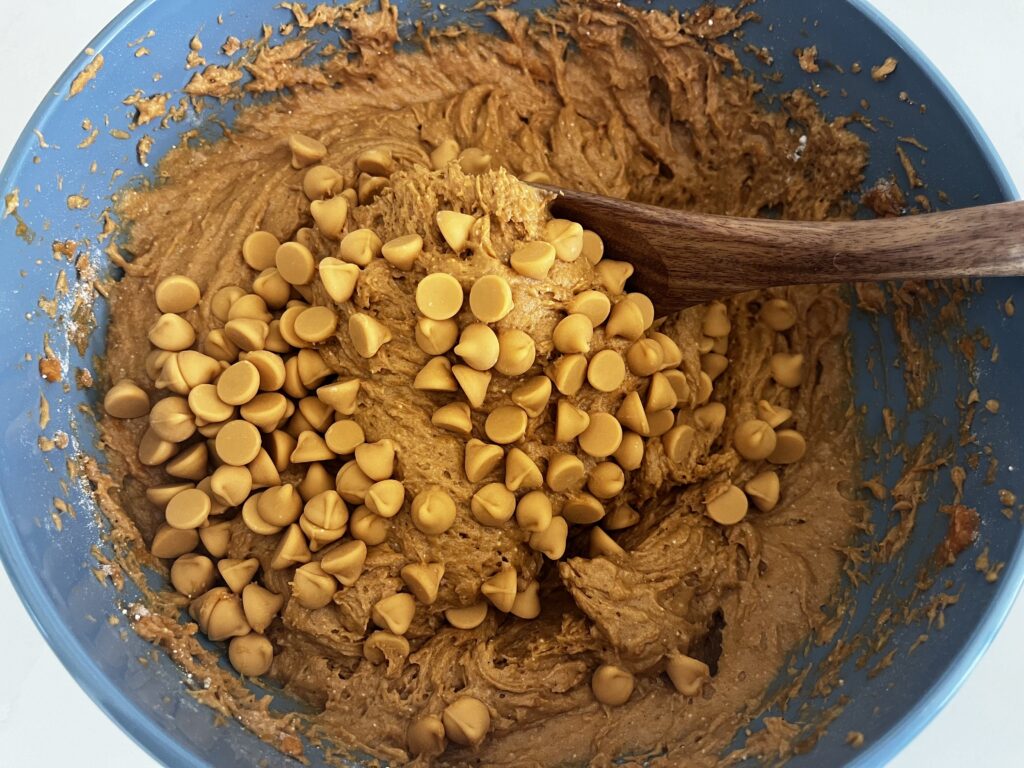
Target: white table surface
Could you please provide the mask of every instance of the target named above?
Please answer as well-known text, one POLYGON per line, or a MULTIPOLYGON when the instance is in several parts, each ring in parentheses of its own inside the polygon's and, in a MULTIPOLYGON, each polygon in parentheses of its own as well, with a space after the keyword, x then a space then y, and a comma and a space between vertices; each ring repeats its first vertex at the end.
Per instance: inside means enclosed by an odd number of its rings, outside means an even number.
MULTIPOLYGON (((5 574, 0 570, 0 615, 6 618, 0 638, 0 765, 30 768, 68 764, 81 768, 149 768, 157 764, 127 737, 81 691, 44 642, 21 605, 5 574)), ((910 35, 953 84, 982 123, 1020 188, 1024 191, 1024 101, 1009 96, 1021 92, 1016 53, 1024 23, 1023 0, 975 0, 968 13, 954 0, 873 0, 877 6, 910 35)), ((1020 761, 1020 690, 1024 682, 1024 602, 1019 600, 1004 627, 965 685, 936 719, 890 764, 892 768, 1009 765, 1020 761)), ((0 128, 0 157, 5 157, 39 100, 71 58, 122 6, 125 0, 51 0, 34 4, 0 0, 4 22, 0 27, 0 50, 5 51, 0 128)))

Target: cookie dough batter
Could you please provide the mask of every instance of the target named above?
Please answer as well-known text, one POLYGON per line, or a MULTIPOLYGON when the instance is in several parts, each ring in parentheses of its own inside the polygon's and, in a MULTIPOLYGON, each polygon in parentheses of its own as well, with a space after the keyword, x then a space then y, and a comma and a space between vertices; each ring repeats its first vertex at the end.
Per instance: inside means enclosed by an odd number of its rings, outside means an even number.
POLYGON ((395 54, 396 22, 392 13, 346 15, 355 54, 326 62, 324 76, 294 83, 290 67, 261 74, 291 88, 270 104, 244 110, 225 141, 175 150, 160 164, 161 185, 125 192, 119 202, 132 259, 113 291, 106 369, 112 383, 102 430, 120 499, 155 554, 164 558, 181 601, 211 640, 230 640, 229 659, 242 674, 267 674, 319 711, 312 720, 337 743, 358 744, 381 756, 449 764, 546 765, 651 753, 671 764, 714 765, 738 728, 755 715, 787 652, 822 623, 859 510, 844 492, 856 475, 845 334, 848 309, 834 286, 743 295, 651 324, 649 302, 622 293, 627 269, 602 255, 599 238, 549 216, 546 197, 518 179, 538 180, 662 205, 752 216, 766 212, 811 220, 850 212, 845 196, 860 183, 866 150, 840 121, 827 122, 800 92, 769 112, 722 38, 742 22, 732 11, 707 9, 686 19, 589 2, 532 23, 508 10, 494 13, 504 36, 465 34, 431 44, 426 52, 395 54), (652 406, 656 376, 672 370, 671 403, 652 406), (280 477, 259 484, 263 450, 280 477), (534 391, 545 374, 552 393, 534 391))

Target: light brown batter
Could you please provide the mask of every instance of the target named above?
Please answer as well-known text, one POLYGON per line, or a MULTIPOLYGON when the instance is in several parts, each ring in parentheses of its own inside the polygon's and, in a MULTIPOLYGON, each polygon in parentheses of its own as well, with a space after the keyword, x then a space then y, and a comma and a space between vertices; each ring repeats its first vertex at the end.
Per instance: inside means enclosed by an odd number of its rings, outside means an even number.
MULTIPOLYGON (((618 754, 665 753, 665 764, 713 765, 738 728, 760 712, 762 695, 789 650, 824 620, 820 609, 835 587, 860 508, 843 493, 856 476, 846 337, 847 308, 835 287, 791 289, 730 299, 724 350, 729 365, 715 380, 711 400, 724 405, 724 422, 694 420, 711 309, 688 310, 658 327, 678 344, 691 395, 680 407, 699 430, 684 461, 671 461, 657 440, 609 508, 627 503, 642 512, 636 525, 609 532, 621 549, 589 557, 587 526, 573 526, 566 554, 556 565, 528 544, 529 535, 515 525, 481 526, 467 512, 477 488, 462 472, 465 440, 430 423, 432 412, 452 398, 411 386, 429 358, 415 341, 417 283, 428 273, 448 273, 467 286, 488 273, 510 275, 515 308, 495 326, 527 332, 537 342, 537 372, 557 357, 555 328, 573 295, 601 284, 587 258, 559 265, 545 280, 514 277, 506 261, 519 244, 540 239, 549 218, 544 197, 513 178, 539 172, 556 184, 677 207, 753 216, 771 208, 785 217, 815 219, 850 212, 844 196, 861 181, 865 147, 839 121, 827 124, 804 95, 794 93, 783 112, 768 112, 754 103, 755 84, 732 72, 729 47, 692 33, 725 35, 740 23, 730 11, 705 11, 687 20, 590 3, 560 10, 557 35, 508 11, 496 12, 507 38, 467 35, 432 44, 428 53, 393 55, 394 19, 389 13, 346 17, 358 56, 330 60, 324 70, 339 88, 298 85, 271 104, 242 112, 229 138, 208 147, 174 150, 159 167, 163 185, 125 194, 118 209, 130 228, 131 263, 113 292, 106 368, 111 382, 129 378, 157 400, 145 363, 160 309, 190 305, 192 286, 178 277, 154 296, 154 288, 169 276, 188 276, 200 290, 199 305, 182 313, 201 341, 224 324, 215 318, 214 298, 225 285, 250 289, 256 274, 240 256, 245 238, 259 228, 283 242, 304 237, 319 260, 340 248, 315 224, 288 138, 300 132, 326 144, 327 162, 356 187, 355 159, 370 149, 390 152, 397 167, 372 202, 352 208, 346 231, 369 227, 385 242, 414 232, 424 238, 424 251, 408 273, 379 258, 363 269, 353 300, 337 303, 316 283, 309 298, 337 313, 337 332, 317 347, 334 372, 362 380, 355 419, 369 441, 394 440, 407 509, 393 517, 383 544, 371 546, 363 575, 315 611, 298 604, 291 572, 270 568, 279 537, 258 535, 234 516, 227 558, 259 560, 262 584, 289 598, 265 633, 273 645, 271 676, 318 709, 314 725, 338 744, 356 744, 400 762, 407 757, 409 723, 469 696, 485 705, 491 724, 475 752, 450 743, 437 764, 544 765, 580 760, 602 765, 618 754), (726 484, 740 487, 771 465, 739 456, 733 431, 756 415, 759 400, 793 411, 788 426, 807 436, 807 457, 783 468, 779 506, 724 526, 713 502, 726 484), (404 587, 399 570, 412 562, 445 564, 436 603, 417 606, 406 636, 412 653, 391 672, 366 658, 374 604, 404 587), (444 611, 478 603, 481 583, 511 565, 521 585, 539 580, 540 617, 524 621, 494 610, 474 629, 453 628, 444 611), (442 487, 460 510, 450 530, 425 535, 407 511, 415 493, 442 487), (449 209, 486 217, 462 257, 447 249, 435 215, 449 209), (679 694, 663 671, 674 652, 707 662, 714 676, 693 695, 679 694), (430 153, 448 139, 491 155, 491 171, 452 164, 432 172, 430 153), (779 333, 761 313, 771 297, 788 299, 797 322, 779 333), (633 676, 636 685, 625 704, 607 707, 620 693, 615 676, 593 674, 602 664, 633 676), (382 341, 348 323, 357 314, 369 314, 390 331, 390 341, 382 341)), ((137 459, 145 418, 103 421, 112 477, 124 488, 118 497, 149 543, 165 515, 143 492, 168 478, 137 459)), ((553 409, 535 419, 516 446, 543 468, 555 453, 553 409)), ((576 401, 587 412, 614 412, 634 378, 611 391, 581 390, 576 401)), ((508 398, 525 377, 495 376, 474 426, 508 398)), ((176 623, 153 617, 136 625, 143 634, 173 646, 176 623)), ((168 319, 154 337, 164 348, 187 346, 189 330, 168 319)), ((127 417, 138 411, 141 393, 125 385, 113 406, 127 417)), ((237 668, 257 670, 265 657, 256 645, 233 656, 237 668)), ((207 575, 182 566, 176 584, 202 583, 207 575)), ((631 345, 599 336, 601 346, 625 356, 631 345)), ((172 513, 189 520, 196 508, 179 502, 172 513)), ((295 69, 262 75, 294 81, 295 69)))

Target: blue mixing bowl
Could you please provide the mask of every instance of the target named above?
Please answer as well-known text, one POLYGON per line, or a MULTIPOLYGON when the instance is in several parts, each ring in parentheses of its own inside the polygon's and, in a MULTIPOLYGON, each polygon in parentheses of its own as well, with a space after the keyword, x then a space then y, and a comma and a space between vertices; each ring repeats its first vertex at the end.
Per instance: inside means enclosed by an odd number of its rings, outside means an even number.
MULTIPOLYGON (((186 692, 202 681, 190 680, 162 654, 145 666, 138 661, 153 650, 121 623, 108 623, 134 597, 131 584, 119 593, 96 574, 104 524, 82 480, 69 475, 67 460, 75 451, 95 455, 95 429, 78 406, 97 404, 97 390, 74 386, 76 367, 91 368, 103 349, 106 306, 96 301, 97 332, 81 350, 69 340, 68 329, 84 321, 72 312, 78 281, 75 265, 51 245, 69 239, 102 271, 109 265, 97 233, 104 202, 116 187, 153 177, 153 163, 189 129, 216 136, 215 120, 232 121, 232 108, 215 105, 164 130, 150 124, 124 141, 134 110, 120 103, 138 87, 170 94, 173 103, 192 74, 182 69, 183 53, 192 34, 204 29, 204 55, 212 64, 225 61, 216 48, 227 35, 250 38, 264 21, 285 22, 289 15, 272 0, 140 0, 120 14, 71 65, 40 105, 0 175, 0 191, 18 190, 19 207, 0 222, 5 292, 0 302, 0 319, 8 341, 2 376, 0 463, 0 553, 17 590, 49 643, 82 687, 130 735, 166 765, 252 766, 279 762, 281 756, 236 723, 215 724, 212 713, 186 692), (37 365, 46 342, 62 362, 66 385, 42 381, 37 365), (68 100, 69 84, 96 53, 103 53, 104 66, 80 94, 68 100), (52 317, 37 304, 40 295, 51 296, 62 271, 71 289, 52 317), (154 138, 149 167, 138 166, 134 141, 145 132, 154 138), (151 30, 159 35, 148 56, 137 59, 130 44, 151 30), (89 151, 74 149, 88 134, 81 125, 87 117, 100 129, 89 151), (41 452, 39 435, 52 439, 69 434, 68 447, 41 452), (50 407, 50 421, 41 429, 40 398, 44 393, 50 407), (68 208, 71 193, 91 199, 89 208, 68 208), (127 171, 112 181, 114 168, 127 171)), ((934 372, 919 408, 908 408, 892 320, 856 310, 852 326, 856 403, 864 408, 864 443, 883 448, 864 460, 864 477, 880 476, 890 487, 904 470, 904 455, 889 455, 890 445, 917 446, 929 433, 952 465, 981 467, 967 473, 963 498, 981 514, 979 538, 950 568, 936 569, 933 555, 947 531, 948 518, 938 510, 955 496, 948 470, 933 473, 906 548, 884 567, 863 566, 855 606, 837 618, 838 630, 825 645, 796 649, 793 663, 807 674, 785 709, 773 708, 814 735, 840 701, 849 701, 809 750, 793 759, 792 766, 880 765, 893 756, 947 701, 992 640, 1024 578, 1022 525, 1001 513, 998 489, 1014 489, 1015 470, 1024 464, 1024 401, 1017 398, 1024 343, 1001 304, 1012 294, 1024 295, 1023 280, 992 280, 966 298, 961 318, 937 326, 939 307, 928 306, 910 327, 923 338, 934 372), (970 444, 960 445, 961 407, 973 388, 1002 404, 997 414, 978 408, 970 444), (994 583, 975 566, 984 550, 991 565, 1006 564, 994 583), (882 406, 891 407, 895 428, 891 442, 883 435, 882 406), (859 751, 846 743, 849 732, 860 732, 865 739, 859 751), (971 360, 964 353, 966 336, 974 339, 971 360), (817 687, 819 679, 843 683, 817 687)), ((765 0, 757 6, 765 22, 747 25, 745 43, 771 48, 782 82, 766 81, 768 92, 817 85, 831 92, 822 107, 832 114, 849 114, 867 98, 876 131, 853 126, 872 147, 868 180, 903 173, 895 151, 898 137, 914 136, 928 151, 902 143, 930 184, 923 191, 938 208, 1004 201, 1015 196, 1010 180, 966 107, 918 50, 861 0, 823 4, 817 0, 765 0), (800 71, 792 50, 815 41, 824 60, 841 63, 847 74, 827 66, 813 76, 800 71), (882 84, 849 72, 851 63, 878 64, 889 55, 899 59, 898 70, 882 84)), ((889 502, 874 502, 875 540, 902 519, 889 502)), ((437 16, 417 2, 399 2, 405 31, 418 19, 437 24, 437 16)), ((470 0, 449 0, 442 24, 458 19, 470 0)), ((759 73, 770 69, 745 53, 745 62, 759 73)))

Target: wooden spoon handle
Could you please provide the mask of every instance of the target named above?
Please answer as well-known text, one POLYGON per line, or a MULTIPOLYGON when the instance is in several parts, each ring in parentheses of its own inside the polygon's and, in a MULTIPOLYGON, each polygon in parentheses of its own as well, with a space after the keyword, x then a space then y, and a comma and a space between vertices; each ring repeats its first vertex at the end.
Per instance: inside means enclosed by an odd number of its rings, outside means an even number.
POLYGON ((659 296, 659 311, 667 311, 754 288, 813 283, 989 276, 1024 275, 1024 201, 897 218, 835 222, 804 222, 728 217, 671 210, 561 190, 551 209, 600 233, 610 257, 630 260, 636 269, 634 280, 636 289, 659 296))

